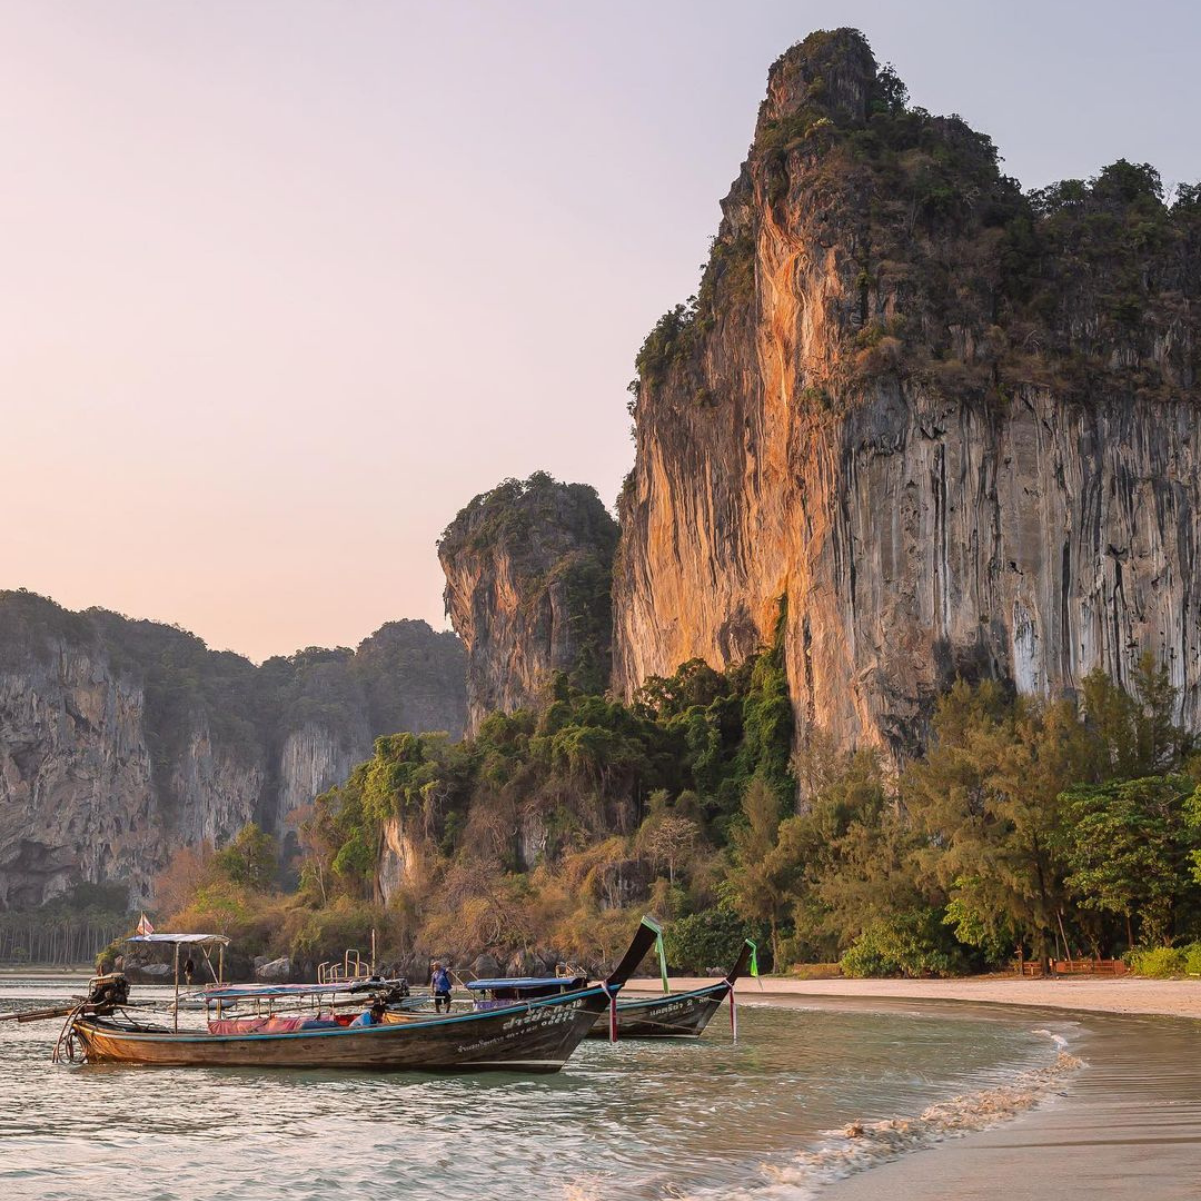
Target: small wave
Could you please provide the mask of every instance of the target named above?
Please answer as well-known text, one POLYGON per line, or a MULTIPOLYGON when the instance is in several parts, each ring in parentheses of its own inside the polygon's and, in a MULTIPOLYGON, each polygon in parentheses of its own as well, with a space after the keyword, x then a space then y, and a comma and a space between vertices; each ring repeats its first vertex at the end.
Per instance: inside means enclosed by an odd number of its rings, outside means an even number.
POLYGON ((1060 1050, 1066 1049, 1068 1041, 1064 1036, 1045 1029, 1037 1029, 1032 1031, 1033 1035, 1043 1036, 1052 1040, 1060 1050))
POLYGON ((1042 1067, 1023 1071, 1009 1082, 929 1106, 919 1116, 893 1118, 875 1122, 855 1122, 838 1131, 827 1131, 824 1142, 785 1165, 763 1164, 760 1182, 732 1193, 725 1189, 722 1195, 730 1201, 810 1201, 820 1189, 846 1177, 952 1138, 983 1130, 1013 1118, 1059 1093, 1066 1078, 1083 1066, 1083 1061, 1063 1050, 1066 1040, 1048 1031, 1034 1031, 1046 1035, 1058 1044, 1055 1061, 1042 1067))

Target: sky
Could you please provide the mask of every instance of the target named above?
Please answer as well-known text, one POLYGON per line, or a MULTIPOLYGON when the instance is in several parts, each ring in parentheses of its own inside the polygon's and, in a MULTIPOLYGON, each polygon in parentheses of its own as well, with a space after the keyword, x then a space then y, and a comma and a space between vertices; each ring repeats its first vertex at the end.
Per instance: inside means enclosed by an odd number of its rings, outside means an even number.
POLYGON ((312 645, 355 645, 386 620, 419 616, 444 629, 437 536, 473 495, 536 469, 593 485, 610 506, 633 459, 625 391, 640 342, 660 314, 694 291, 723 197, 745 156, 770 62, 813 29, 856 25, 909 85, 913 104, 961 115, 996 141, 1008 171, 1029 187, 1089 174, 1120 157, 1154 163, 1168 183, 1201 179, 1196 52, 1201 42, 1201 5, 1167 0, 1009 3, 612 0, 598 4, 519 0, 0 0, 0 588, 28 587, 74 609, 95 605, 178 624, 255 660, 312 645))

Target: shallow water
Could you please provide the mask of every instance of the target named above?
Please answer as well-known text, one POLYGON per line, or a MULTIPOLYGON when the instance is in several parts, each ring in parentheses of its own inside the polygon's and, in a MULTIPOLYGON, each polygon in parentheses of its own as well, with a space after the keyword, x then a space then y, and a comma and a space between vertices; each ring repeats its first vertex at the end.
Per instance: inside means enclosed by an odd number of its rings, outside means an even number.
MULTIPOLYGON (((860 1123, 886 1156, 943 1133, 940 1116, 931 1128, 887 1125, 968 1095, 947 1108, 945 1125, 952 1129, 965 1104, 989 1107, 1006 1090, 1037 1100, 1055 1071, 1058 1036, 1072 1031, 1069 1019, 1049 1027, 1018 1014, 923 1017, 905 1010, 881 1013, 754 1005, 752 987, 739 1010, 739 1043, 732 1045, 726 1012, 719 1014, 700 1043, 586 1042, 558 1076, 527 1077, 505 1074, 455 1077, 290 1071, 148 1069, 107 1065, 52 1066, 48 1055, 61 1022, 0 1025, 0 1198, 167 1198, 324 1198, 365 1191, 416 1198, 480 1195, 499 1201, 522 1197, 598 1198, 618 1190, 630 1198, 721 1196, 771 1187, 786 1166, 800 1195, 838 1170, 864 1167, 832 1133, 860 1123)), ((0 1011, 54 1004, 81 988, 77 981, 9 981, 0 984, 0 1011)))

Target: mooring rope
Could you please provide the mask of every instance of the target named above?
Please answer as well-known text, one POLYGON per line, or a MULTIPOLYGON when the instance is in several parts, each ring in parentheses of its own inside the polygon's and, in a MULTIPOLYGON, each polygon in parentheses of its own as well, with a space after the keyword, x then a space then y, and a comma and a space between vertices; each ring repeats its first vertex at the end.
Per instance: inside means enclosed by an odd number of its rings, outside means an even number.
POLYGON ((62 1062, 64 1050, 68 1062, 75 1063, 75 1055, 74 1023, 87 1004, 85 1000, 78 1003, 68 1014, 54 1047, 50 1061, 55 1064, 62 1062))

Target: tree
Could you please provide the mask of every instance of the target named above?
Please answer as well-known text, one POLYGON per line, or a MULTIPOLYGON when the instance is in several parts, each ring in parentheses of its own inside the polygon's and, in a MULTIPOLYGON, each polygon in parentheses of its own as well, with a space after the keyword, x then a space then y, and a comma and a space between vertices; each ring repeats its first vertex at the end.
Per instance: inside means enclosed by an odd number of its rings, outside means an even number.
POLYGON ((1189 890, 1189 847, 1194 840, 1187 821, 1186 800, 1192 792, 1191 782, 1182 777, 1148 777, 1142 779, 1069 789, 1063 797, 1067 810, 1067 862, 1071 872, 1066 881, 1084 907, 1118 915, 1125 919, 1128 947, 1134 947, 1134 919, 1138 919, 1141 944, 1171 945, 1173 907, 1189 890))
POLYGON ((215 868, 213 847, 207 842, 202 842, 195 847, 181 846, 174 851, 165 869, 155 878, 153 893, 155 906, 168 920, 189 905, 197 892, 212 882, 215 868))
POLYGON ((1093 739, 1094 768, 1089 777, 1096 782, 1109 777, 1138 778, 1172 770, 1187 749, 1184 734, 1174 723, 1176 692, 1166 668, 1158 664, 1152 654, 1144 653, 1133 669, 1133 692, 1128 692, 1098 668, 1082 680, 1082 706, 1085 724, 1093 739))
POLYGON ((992 936, 1011 928, 1030 938, 1045 964, 1063 902, 1063 866, 1057 854, 1061 792, 1079 778, 1088 760, 1088 747, 1073 705, 1066 701, 1045 703, 1026 697, 1010 698, 997 683, 987 680, 974 689, 960 680, 940 702, 934 718, 934 743, 925 760, 913 764, 902 776, 902 797, 924 845, 916 853, 919 880, 939 887, 992 936))
POLYGON ((694 820, 667 812, 649 818, 639 832, 638 847, 657 865, 661 864, 667 867, 669 883, 674 887, 676 869, 681 860, 685 859, 696 844, 699 834, 699 828, 694 820))
POLYGON ((734 864, 728 876, 729 892, 735 911, 747 921, 766 923, 769 927, 774 962, 779 962, 779 924, 786 911, 788 900, 787 888, 794 866, 772 856, 779 831, 781 818, 780 794, 763 777, 756 775, 747 787, 742 804, 743 821, 732 830, 734 864))
POLYGON ((261 830, 254 822, 246 825, 226 847, 216 853, 214 860, 217 867, 232 883, 259 891, 265 891, 273 883, 277 862, 277 847, 275 839, 261 830))

